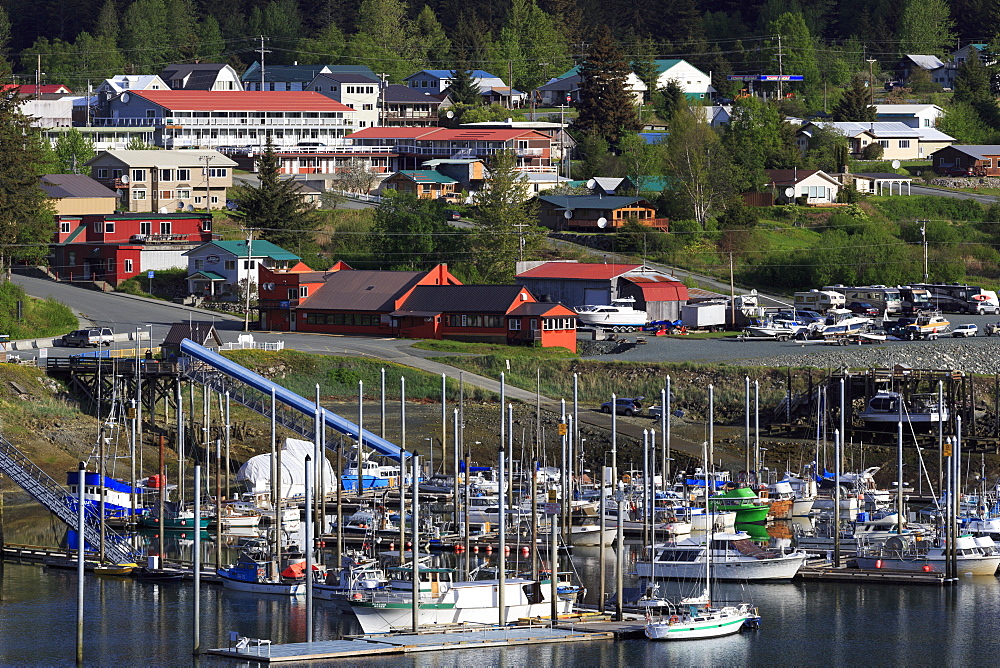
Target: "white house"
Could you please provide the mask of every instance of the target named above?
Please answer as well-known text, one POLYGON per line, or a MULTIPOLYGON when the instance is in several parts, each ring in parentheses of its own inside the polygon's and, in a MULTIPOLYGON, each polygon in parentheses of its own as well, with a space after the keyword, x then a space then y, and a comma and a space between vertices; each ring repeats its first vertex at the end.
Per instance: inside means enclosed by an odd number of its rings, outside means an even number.
POLYGON ((127 91, 158 90, 167 90, 171 88, 157 75, 129 75, 121 74, 104 80, 95 90, 94 94, 104 99, 108 99, 127 91))
POLYGON ((820 170, 788 169, 764 170, 770 186, 775 196, 775 201, 791 201, 800 197, 806 197, 806 204, 824 204, 836 202, 841 184, 833 177, 820 170), (792 195, 785 194, 790 190, 794 191, 792 195))
POLYGON ((690 108, 694 111, 696 115, 700 115, 705 122, 716 128, 728 125, 731 119, 732 105, 714 105, 712 106, 695 106, 690 108))
POLYGON ((254 240, 249 243, 245 240, 230 241, 212 241, 184 253, 188 262, 188 274, 187 278, 189 294, 217 298, 233 298, 239 294, 237 287, 242 280, 255 285, 258 281, 258 267, 262 266, 272 269, 290 269, 301 261, 300 257, 268 241, 254 240))
POLYGON ((938 119, 943 115, 943 108, 933 104, 881 104, 875 105, 876 111, 876 120, 882 122, 899 122, 913 128, 932 128, 936 126, 938 119))
POLYGON ((689 101, 708 100, 714 98, 716 91, 711 84, 711 77, 683 59, 665 59, 654 61, 657 73, 657 89, 665 87, 669 81, 677 82, 687 97, 689 101))
POLYGON ((175 64, 166 66, 159 76, 172 90, 232 91, 240 91, 244 90, 239 76, 232 66, 225 64, 201 63, 175 64))
MULTIPOLYGON (((579 91, 581 80, 578 67, 574 67, 562 75, 541 86, 535 91, 536 101, 544 106, 555 106, 561 104, 568 104, 579 101, 579 91)), ((637 105, 642 103, 649 87, 633 72, 629 72, 626 82, 626 88, 633 96, 637 105)))
POLYGON ((356 128, 372 127, 379 125, 379 110, 380 84, 364 75, 356 73, 324 73, 318 75, 306 85, 306 90, 316 92, 339 102, 355 111, 356 128))

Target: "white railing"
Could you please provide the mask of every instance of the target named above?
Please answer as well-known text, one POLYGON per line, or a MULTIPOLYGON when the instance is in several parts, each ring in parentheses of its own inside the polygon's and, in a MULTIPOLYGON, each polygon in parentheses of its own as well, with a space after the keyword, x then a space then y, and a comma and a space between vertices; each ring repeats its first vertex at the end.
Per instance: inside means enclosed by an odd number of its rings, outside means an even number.
MULTIPOLYGON (((313 154, 330 154, 353 153, 391 153, 395 151, 395 146, 367 146, 345 145, 328 145, 324 146, 295 146, 281 149, 278 153, 313 154)), ((310 141, 312 140, 304 139, 300 141, 310 141)))
POLYGON ((256 342, 251 334, 241 334, 236 342, 231 342, 223 344, 219 350, 231 350, 252 349, 268 351, 280 351, 284 349, 284 341, 272 342, 256 342))
POLYGON ((236 119, 196 117, 188 118, 162 117, 151 118, 115 117, 99 117, 94 120, 96 125, 101 127, 174 126, 190 127, 241 128, 264 128, 271 130, 286 127, 355 127, 354 119, 346 118, 335 119, 325 118, 298 118, 236 119))
POLYGON ((380 203, 383 199, 381 196, 362 193, 358 193, 335 189, 329 189, 330 192, 349 198, 367 202, 380 203))

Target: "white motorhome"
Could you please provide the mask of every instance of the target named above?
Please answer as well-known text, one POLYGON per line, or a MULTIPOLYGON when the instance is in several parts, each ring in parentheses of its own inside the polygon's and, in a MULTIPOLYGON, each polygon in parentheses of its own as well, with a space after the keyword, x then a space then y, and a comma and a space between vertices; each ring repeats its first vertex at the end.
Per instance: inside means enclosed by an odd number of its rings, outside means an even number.
POLYGON ((846 299, 844 295, 838 291, 825 289, 821 290, 812 290, 805 292, 796 292, 794 295, 794 305, 796 310, 808 310, 817 311, 823 313, 830 309, 841 309, 845 307, 846 303, 846 299))
POLYGON ((866 302, 883 313, 900 313, 902 309, 902 299, 898 288, 881 285, 851 287, 841 285, 823 286, 824 291, 830 290, 838 292, 844 295, 847 304, 854 302, 866 302))

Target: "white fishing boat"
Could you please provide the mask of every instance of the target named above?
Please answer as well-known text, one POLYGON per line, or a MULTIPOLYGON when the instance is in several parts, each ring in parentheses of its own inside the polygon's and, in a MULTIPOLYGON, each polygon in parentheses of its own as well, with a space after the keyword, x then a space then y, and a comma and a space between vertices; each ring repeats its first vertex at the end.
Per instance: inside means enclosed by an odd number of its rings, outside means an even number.
POLYGON ((648 312, 634 308, 635 299, 631 297, 613 299, 610 305, 586 305, 575 307, 574 310, 577 314, 577 318, 582 326, 598 326, 619 331, 623 328, 632 328, 645 326, 648 322, 648 312))
POLYGON ((809 326, 803 323, 793 320, 779 320, 768 318, 764 318, 751 325, 747 326, 744 331, 745 335, 751 338, 769 338, 781 340, 788 340, 800 334, 809 332, 809 326))
MULTIPOLYGON (((862 569, 885 569, 930 572, 945 572, 947 555, 947 547, 944 541, 921 540, 919 536, 903 534, 889 538, 884 543, 877 545, 867 545, 859 543, 857 561, 858 567, 862 569)), ((957 555, 958 573, 976 576, 993 576, 1000 565, 1000 553, 990 537, 959 536, 955 544, 957 555)))
POLYGON ((827 320, 822 323, 815 323, 810 327, 813 338, 831 338, 855 335, 867 332, 872 328, 873 322, 871 318, 858 315, 846 309, 829 309, 827 313, 827 320))
POLYGON ((691 536, 675 542, 652 546, 653 559, 645 558, 636 562, 636 572, 641 577, 662 579, 698 579, 704 576, 705 565, 710 560, 713 564, 713 578, 720 580, 790 580, 803 564, 807 556, 805 552, 788 552, 764 549, 752 541, 749 534, 742 532, 717 532, 712 535, 711 545, 707 547, 704 535, 691 536))
POLYGON ((900 421, 916 430, 927 430, 949 420, 949 409, 940 403, 937 394, 914 394, 900 401, 900 393, 881 389, 868 402, 865 409, 859 412, 858 416, 869 428, 878 429, 895 428, 900 421))
MULTIPOLYGON (((452 582, 452 569, 420 567, 420 577, 418 605, 418 623, 420 627, 461 624, 490 625, 499 623, 499 579, 452 582)), ((349 603, 364 633, 379 633, 411 628, 414 597, 406 589, 412 574, 412 566, 390 568, 391 585, 395 585, 398 577, 400 590, 362 592, 360 600, 354 592, 349 603)), ((519 578, 507 578, 504 587, 504 622, 508 623, 530 617, 548 617, 551 613, 551 586, 548 582, 519 578)), ((573 611, 573 601, 559 597, 556 603, 557 614, 567 614, 573 611)))
POLYGON ((337 571, 328 573, 324 582, 313 584, 313 596, 318 599, 336 601, 344 611, 350 609, 349 600, 354 595, 385 588, 389 582, 384 570, 376 560, 362 556, 345 554, 342 558, 341 566, 337 571))

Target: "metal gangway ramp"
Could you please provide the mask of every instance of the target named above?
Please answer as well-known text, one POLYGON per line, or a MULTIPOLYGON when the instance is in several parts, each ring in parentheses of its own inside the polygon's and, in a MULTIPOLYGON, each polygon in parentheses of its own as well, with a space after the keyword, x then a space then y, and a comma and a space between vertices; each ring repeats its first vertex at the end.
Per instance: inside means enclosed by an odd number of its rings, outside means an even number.
MULTIPOLYGON (((0 435, 0 470, 51 512, 73 529, 78 527, 78 500, 8 441, 0 435)), ((132 563, 136 560, 137 554, 126 538, 106 527, 104 531, 104 552, 106 560, 114 564, 132 563)), ((85 504, 85 540, 92 546, 99 546, 101 541, 101 527, 99 511, 85 504)))
MULTIPOLYGON (((316 437, 316 413, 319 409, 316 404, 207 348, 185 338, 180 345, 181 352, 188 358, 183 365, 183 375, 189 379, 222 394, 228 393, 230 399, 271 420, 271 393, 275 398, 275 422, 311 441, 316 437)), ((372 432, 362 429, 360 435, 363 446, 384 456, 399 460, 407 459, 411 454, 372 432)), ((326 427, 354 439, 358 439, 359 425, 322 408, 326 427)))

